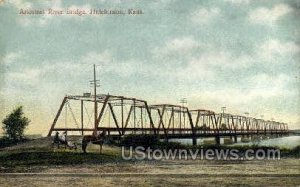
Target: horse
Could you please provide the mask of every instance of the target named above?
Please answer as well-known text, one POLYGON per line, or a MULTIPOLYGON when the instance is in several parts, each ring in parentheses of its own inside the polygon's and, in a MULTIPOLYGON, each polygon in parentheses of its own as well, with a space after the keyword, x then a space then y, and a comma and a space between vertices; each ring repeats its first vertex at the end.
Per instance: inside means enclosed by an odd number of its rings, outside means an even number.
POLYGON ((95 133, 91 134, 93 135, 87 135, 83 136, 82 143, 82 149, 84 153, 87 153, 86 150, 88 143, 99 144, 100 148, 100 154, 102 151, 102 145, 103 145, 106 134, 106 131, 104 130, 103 129, 102 133, 99 134, 95 133))

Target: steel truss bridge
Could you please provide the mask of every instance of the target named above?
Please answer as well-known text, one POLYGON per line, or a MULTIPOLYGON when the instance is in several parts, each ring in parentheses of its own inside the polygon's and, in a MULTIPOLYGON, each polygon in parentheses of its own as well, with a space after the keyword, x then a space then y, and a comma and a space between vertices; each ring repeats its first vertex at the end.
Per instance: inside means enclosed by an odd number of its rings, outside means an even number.
POLYGON ((48 136, 52 135, 53 131, 67 131, 78 132, 83 135, 87 132, 90 134, 93 132, 106 130, 108 134, 114 137, 120 137, 127 134, 154 134, 166 139, 173 138, 193 138, 193 143, 195 143, 197 137, 213 137, 228 136, 249 135, 257 135, 275 134, 280 135, 288 133, 288 124, 269 120, 257 119, 252 117, 237 115, 226 113, 216 113, 213 111, 201 109, 195 109, 191 110, 187 107, 178 105, 167 104, 149 105, 147 101, 138 99, 121 96, 105 95, 101 94, 96 97, 96 103, 100 110, 97 114, 96 123, 89 126, 87 124, 88 113, 84 113, 86 103, 94 104, 95 98, 93 95, 74 96, 65 96, 62 102, 51 126, 48 136), (71 116, 77 127, 69 127, 56 125, 61 116, 63 109, 68 109, 72 112, 71 116), (79 107, 76 108, 79 115, 75 115, 70 106, 71 102, 76 102, 79 107), (109 120, 105 119, 108 114, 109 120))

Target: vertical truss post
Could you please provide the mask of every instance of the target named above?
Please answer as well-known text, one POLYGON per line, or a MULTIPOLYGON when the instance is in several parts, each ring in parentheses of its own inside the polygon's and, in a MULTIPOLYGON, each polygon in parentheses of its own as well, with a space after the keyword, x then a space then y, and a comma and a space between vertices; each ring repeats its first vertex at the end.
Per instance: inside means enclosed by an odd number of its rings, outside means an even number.
MULTIPOLYGON (((174 119, 175 113, 174 112, 174 108, 172 106, 172 121, 173 131, 175 131, 175 124, 174 119)), ((173 133, 174 135, 174 132, 173 133)))
POLYGON ((122 127, 122 135, 124 135, 124 101, 122 97, 121 102, 121 121, 122 125, 121 123, 122 127))
MULTIPOLYGON (((134 118, 134 130, 136 128, 136 101, 134 98, 133 102, 133 106, 134 118)), ((135 132, 136 131, 134 131, 134 132, 135 132)))
POLYGON ((84 126, 83 122, 84 124, 83 113, 83 100, 81 100, 81 134, 84 135, 84 131, 83 130, 84 126))
POLYGON ((181 114, 182 108, 180 106, 179 117, 179 122, 180 120, 179 125, 179 129, 181 130, 182 123, 181 114))
POLYGON ((143 110, 141 106, 140 109, 140 116, 141 120, 140 118, 141 122, 141 128, 143 132, 143 125, 144 127, 143 122, 143 110))

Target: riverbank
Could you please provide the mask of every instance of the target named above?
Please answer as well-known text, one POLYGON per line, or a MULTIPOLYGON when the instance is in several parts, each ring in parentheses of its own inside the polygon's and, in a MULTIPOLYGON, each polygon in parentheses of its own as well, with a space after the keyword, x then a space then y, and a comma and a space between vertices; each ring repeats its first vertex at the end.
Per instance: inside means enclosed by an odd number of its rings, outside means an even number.
MULTIPOLYGON (((295 186, 300 184, 300 162, 298 156, 285 156, 277 160, 203 160, 199 159, 193 160, 169 160, 163 159, 161 160, 127 161, 121 158, 121 147, 104 145, 102 154, 99 153, 99 146, 95 145, 89 145, 88 150, 89 154, 84 154, 80 151, 51 148, 51 138, 42 138, 17 145, 1 149, 0 154, 0 182, 1 186, 18 186, 21 184, 25 186, 62 186, 60 185, 73 186, 154 186, 233 186, 241 185, 254 186, 295 186)), ((178 144, 169 144, 173 146, 183 146, 178 144)))

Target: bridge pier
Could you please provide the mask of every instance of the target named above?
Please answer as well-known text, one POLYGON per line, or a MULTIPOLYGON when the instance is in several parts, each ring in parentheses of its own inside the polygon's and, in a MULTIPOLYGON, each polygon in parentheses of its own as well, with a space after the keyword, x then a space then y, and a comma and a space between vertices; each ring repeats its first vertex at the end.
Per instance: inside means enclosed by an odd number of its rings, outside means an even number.
POLYGON ((231 136, 230 137, 232 143, 237 143, 237 136, 235 135, 231 136))
POLYGON ((233 142, 236 143, 238 142, 237 137, 237 135, 235 135, 230 139, 233 139, 233 142))
POLYGON ((215 135, 216 144, 219 145, 220 145, 220 136, 218 134, 216 137, 215 135))
POLYGON ((168 143, 168 138, 164 138, 164 142, 168 143))
POLYGON ((192 138, 192 142, 195 147, 197 144, 197 138, 195 136, 192 138))

